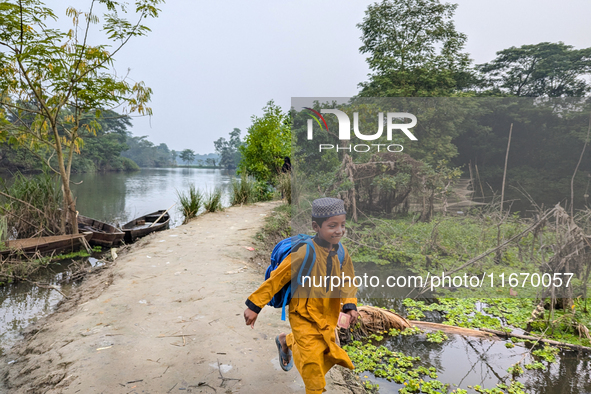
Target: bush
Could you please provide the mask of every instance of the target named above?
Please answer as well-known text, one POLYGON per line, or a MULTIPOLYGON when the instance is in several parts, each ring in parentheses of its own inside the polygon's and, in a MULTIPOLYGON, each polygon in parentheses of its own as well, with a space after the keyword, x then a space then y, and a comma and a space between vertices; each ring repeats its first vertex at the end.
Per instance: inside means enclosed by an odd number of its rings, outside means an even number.
POLYGON ((260 181, 254 181, 254 202, 265 201, 269 201, 273 199, 274 195, 274 189, 272 185, 268 183, 260 181))
POLYGON ((252 116, 252 124, 248 129, 248 133, 243 143, 239 148, 242 158, 239 164, 238 171, 240 174, 247 173, 259 181, 267 183, 274 183, 276 176, 282 168, 284 157, 289 156, 291 152, 291 119, 288 112, 283 113, 282 109, 271 100, 267 104, 263 109, 264 113, 262 117, 252 116))
POLYGON ((222 196, 222 190, 219 188, 217 188, 212 191, 207 193, 204 199, 204 207, 207 212, 214 212, 223 210, 222 203, 221 204, 222 196))
POLYGON ((184 217, 183 225, 189 222, 189 220, 195 217, 201 207, 203 200, 203 196, 201 192, 195 188, 195 184, 190 184, 187 194, 177 191, 178 196, 180 205, 180 211, 184 217))

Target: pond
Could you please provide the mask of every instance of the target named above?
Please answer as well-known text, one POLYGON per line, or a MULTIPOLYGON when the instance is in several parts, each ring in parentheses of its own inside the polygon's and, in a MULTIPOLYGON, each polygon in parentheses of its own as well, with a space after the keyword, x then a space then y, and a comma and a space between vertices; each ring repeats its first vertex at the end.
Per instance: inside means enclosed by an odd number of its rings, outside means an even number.
MULTIPOLYGON (((521 366, 539 361, 531 355, 532 351, 543 348, 539 345, 533 349, 529 345, 495 337, 491 339, 448 333, 448 339, 438 343, 428 341, 426 333, 436 331, 424 329, 423 333, 390 337, 386 335, 379 341, 373 340, 372 344, 378 347, 382 345, 393 352, 399 352, 408 357, 417 357, 421 359, 413 362, 413 369, 418 367, 435 368, 438 382, 449 385, 448 392, 461 388, 471 393, 477 393, 475 389, 469 387, 480 386, 485 389, 494 389, 498 383, 508 384, 511 376, 507 370, 514 364, 521 361, 521 366)), ((559 351, 556 356, 556 361, 551 363, 541 361, 545 369, 524 370, 523 375, 515 379, 524 384, 526 393, 546 394, 561 393, 578 394, 591 393, 591 354, 572 351, 559 351)), ((380 288, 360 287, 357 296, 360 303, 393 310, 402 315, 406 316, 406 309, 402 301, 409 293, 408 289, 384 290, 380 288)), ((355 263, 356 274, 383 275, 385 271, 392 275, 408 275, 409 271, 395 266, 380 266, 370 263, 355 263)), ((406 387, 403 382, 397 383, 375 375, 368 371, 363 371, 359 373, 361 380, 379 384, 379 393, 397 393, 401 389, 406 387)), ((435 311, 424 311, 425 317, 420 320, 437 323, 441 323, 444 319, 442 313, 435 311)), ((484 309, 487 305, 477 302, 475 306, 478 311, 489 316, 484 309)), ((426 381, 433 380, 427 376, 421 376, 426 381)), ((434 300, 426 298, 427 303, 434 300)))

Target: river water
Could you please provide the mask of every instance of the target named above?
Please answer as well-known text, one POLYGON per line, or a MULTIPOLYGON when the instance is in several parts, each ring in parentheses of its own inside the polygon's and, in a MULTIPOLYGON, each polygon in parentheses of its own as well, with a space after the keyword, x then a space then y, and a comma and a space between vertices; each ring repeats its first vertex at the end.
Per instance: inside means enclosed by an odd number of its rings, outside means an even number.
MULTIPOLYGON (((72 181, 76 183, 72 188, 77 201, 77 209, 80 214, 113 224, 124 224, 132 219, 157 210, 166 209, 178 201, 177 192, 186 192, 191 183, 204 193, 219 187, 227 191, 233 176, 231 172, 215 169, 181 168, 154 168, 128 173, 93 173, 72 175, 72 181)), ((177 204, 170 212, 172 217, 171 226, 176 226, 182 223, 182 215, 177 204)), ((226 192, 224 204, 228 205, 226 192)))
MULTIPOLYGON (((154 168, 128 173, 99 173, 77 174, 72 176, 72 181, 76 183, 72 188, 77 201, 77 209, 80 214, 116 225, 122 225, 136 217, 162 209, 167 209, 178 201, 178 192, 186 192, 192 182, 202 192, 212 191, 216 188, 221 188, 224 192, 224 206, 229 205, 228 192, 233 174, 227 171, 215 169, 180 168, 154 168)), ((38 287, 25 282, 0 287, 0 354, 14 344, 25 327, 53 310, 62 297, 57 291, 38 287)), ((59 282, 71 261, 55 263, 48 269, 35 276, 32 280, 59 287, 67 295, 77 284, 60 285, 59 282)), ((183 218, 177 203, 170 211, 171 217, 171 227, 181 225, 183 218)), ((88 258, 87 265, 101 264, 96 259, 88 258)))

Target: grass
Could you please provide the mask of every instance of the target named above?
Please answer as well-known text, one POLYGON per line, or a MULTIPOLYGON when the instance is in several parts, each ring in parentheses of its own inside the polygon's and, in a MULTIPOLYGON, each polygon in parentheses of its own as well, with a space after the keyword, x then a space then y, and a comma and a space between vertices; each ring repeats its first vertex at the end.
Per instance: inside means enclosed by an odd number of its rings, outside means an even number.
POLYGON ((282 195, 286 200, 288 204, 292 203, 291 177, 290 173, 283 173, 279 175, 278 179, 279 189, 282 195))
POLYGON ((0 250, 4 249, 5 245, 4 241, 8 239, 8 226, 7 222, 6 217, 2 216, 0 216, 0 250))
POLYGON ((204 197, 203 206, 207 212, 214 212, 223 210, 222 201, 221 203, 222 197, 222 191, 220 188, 216 188, 212 191, 208 192, 207 191, 204 197))
POLYGON ((32 177, 16 173, 12 184, 8 186, 3 181, 1 188, 4 194, 0 198, 0 214, 4 215, 6 226, 1 232, 5 232, 9 229, 17 239, 26 238, 37 236, 60 234, 62 193, 57 178, 46 172, 32 177))
POLYGON ((270 252, 277 243, 283 239, 291 236, 291 206, 287 204, 282 204, 275 208, 267 217, 261 231, 257 233, 256 237, 258 241, 261 241, 270 252))
POLYGON ((194 184, 190 184, 187 193, 177 191, 177 195, 179 200, 180 210, 184 217, 183 225, 184 224, 188 223, 192 218, 196 217, 198 212, 202 205, 203 201, 203 194, 198 190, 196 188, 194 184))
POLYGON ((231 186, 231 205, 239 205, 252 203, 256 201, 256 192, 255 181, 249 178, 244 172, 239 179, 232 179, 231 186))

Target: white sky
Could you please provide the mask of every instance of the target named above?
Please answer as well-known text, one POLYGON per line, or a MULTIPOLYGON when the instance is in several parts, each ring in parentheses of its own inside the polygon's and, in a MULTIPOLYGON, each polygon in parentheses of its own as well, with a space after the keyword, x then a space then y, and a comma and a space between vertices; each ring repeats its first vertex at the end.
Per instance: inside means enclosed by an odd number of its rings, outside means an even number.
MULTIPOLYGON (((143 82, 154 90, 151 106, 154 112, 152 118, 134 119, 133 135, 147 135, 154 144, 165 143, 174 150, 192 149, 199 153, 214 152, 213 141, 228 134, 235 127, 240 128, 244 137, 252 115, 260 116, 267 101, 272 99, 284 109, 288 109, 292 97, 348 97, 358 93, 357 83, 367 80, 368 69, 364 56, 359 53, 360 32, 356 25, 362 21, 369 1, 317 0, 245 1, 228 0, 224 1, 170 0, 164 4, 159 18, 148 22, 153 31, 149 35, 130 42, 116 57, 115 67, 120 74, 131 68, 130 78, 143 82)), ((495 57, 495 52, 512 46, 560 41, 578 48, 591 47, 591 1, 584 0, 455 0, 459 4, 455 19, 457 29, 468 35, 467 50, 476 63, 488 62, 495 57)), ((82 10, 88 0, 49 0, 59 18, 64 17, 67 4, 82 10)))

